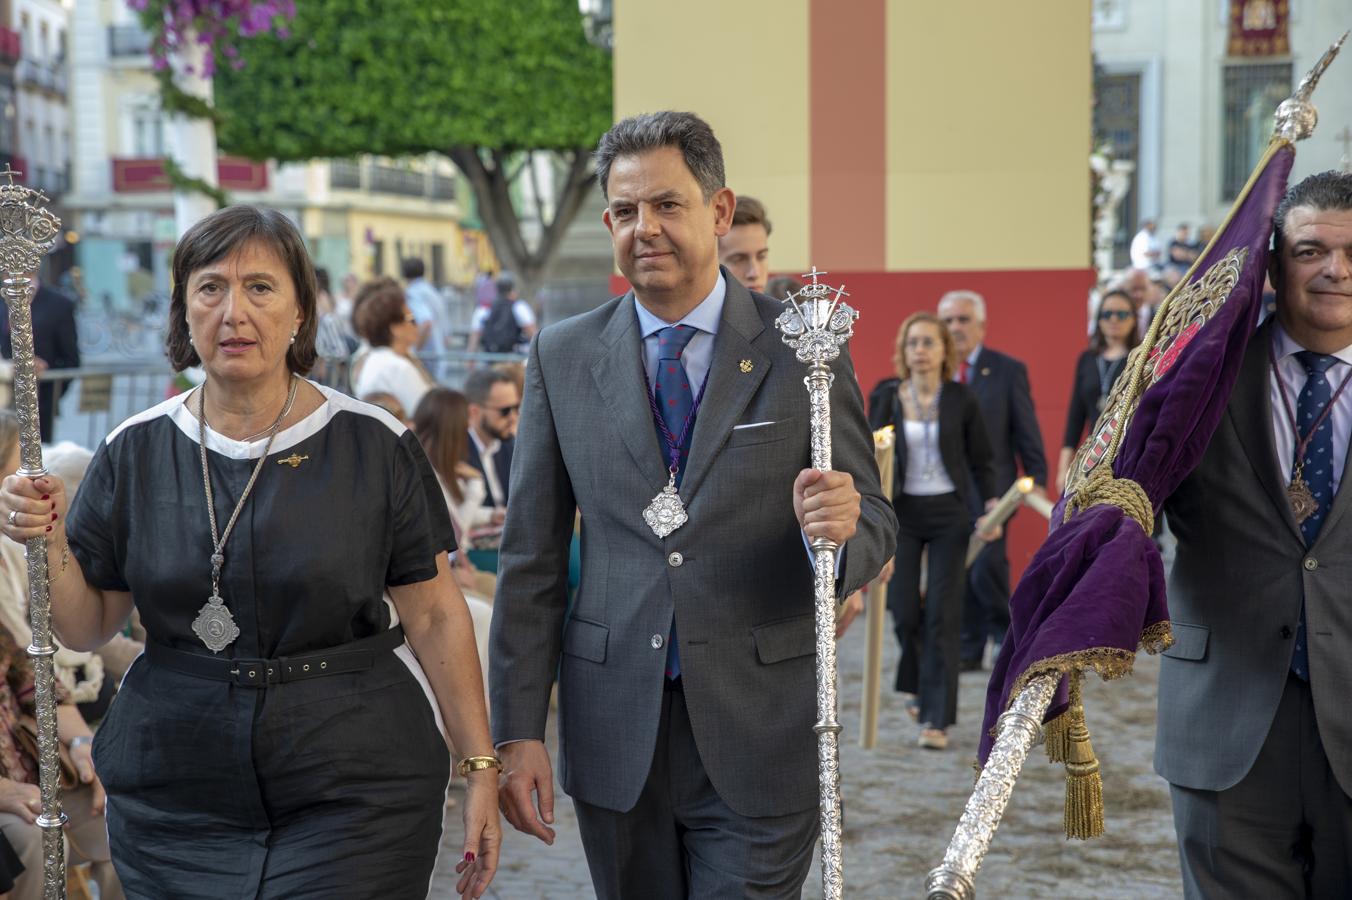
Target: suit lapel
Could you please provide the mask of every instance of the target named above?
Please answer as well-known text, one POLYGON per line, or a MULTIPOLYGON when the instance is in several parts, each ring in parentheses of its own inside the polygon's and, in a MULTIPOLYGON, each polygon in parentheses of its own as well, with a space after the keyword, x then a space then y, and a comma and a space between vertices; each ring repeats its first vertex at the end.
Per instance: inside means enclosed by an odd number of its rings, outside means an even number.
MULTIPOLYGON (((1348 464, 1352 459, 1352 440, 1349 446, 1337 492, 1334 498, 1332 506, 1321 527, 1315 542, 1317 544, 1326 535, 1331 533, 1338 521, 1352 504, 1352 487, 1348 487, 1348 482, 1352 477, 1352 470, 1348 464)), ((1352 392, 1352 384, 1348 389, 1352 392)))
POLYGON ((657 491, 667 480, 662 451, 658 444, 651 410, 646 393, 647 381, 642 359, 642 349, 633 295, 631 291, 620 302, 600 337, 607 349, 592 368, 593 377, 613 422, 634 462, 657 491))
POLYGON ((771 366, 770 358, 752 344, 766 329, 751 295, 735 278, 725 272, 727 291, 718 333, 715 338, 704 401, 696 417, 690 458, 682 480, 681 494, 688 504, 707 475, 714 460, 765 378, 771 366), (750 371, 743 371, 743 360, 751 362, 750 371))
MULTIPOLYGON (((1270 364, 1267 349, 1272 338, 1270 321, 1259 328, 1249 342, 1228 410, 1242 446, 1261 485, 1278 510, 1280 516, 1297 540, 1304 546, 1304 538, 1292 514, 1286 492, 1286 485, 1279 475, 1272 429, 1272 412, 1270 396, 1270 364)), ((1330 517, 1339 509, 1336 502, 1330 517)))

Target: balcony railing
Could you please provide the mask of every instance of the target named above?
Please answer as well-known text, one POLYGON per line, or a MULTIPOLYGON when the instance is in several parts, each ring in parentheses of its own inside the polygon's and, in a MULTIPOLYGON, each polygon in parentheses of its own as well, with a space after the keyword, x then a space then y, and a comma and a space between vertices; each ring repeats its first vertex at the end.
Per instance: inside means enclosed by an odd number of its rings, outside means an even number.
MULTIPOLYGON (((171 189, 162 158, 114 158, 112 162, 114 192, 125 193, 167 191, 171 189)), ((221 188, 228 191, 266 191, 268 184, 268 175, 266 163, 231 157, 223 157, 218 160, 218 183, 221 188)))
POLYGON ((372 164, 370 174, 370 191, 416 197, 424 196, 427 191, 426 174, 381 164, 372 164))
POLYGON ((148 53, 153 39, 150 34, 138 24, 130 25, 113 25, 108 27, 109 39, 109 56, 114 57, 124 57, 144 55, 148 53))
POLYGON ((63 63, 41 61, 33 59, 21 59, 17 68, 18 81, 23 85, 65 96, 67 83, 65 68, 63 63))
POLYGON ((457 182, 453 176, 435 172, 430 173, 372 161, 332 160, 330 164, 329 184, 332 189, 357 190, 366 189, 371 192, 444 201, 454 201, 457 195, 457 182))
POLYGON ((361 189, 361 167, 360 163, 350 160, 335 159, 330 162, 330 187, 336 189, 361 189))

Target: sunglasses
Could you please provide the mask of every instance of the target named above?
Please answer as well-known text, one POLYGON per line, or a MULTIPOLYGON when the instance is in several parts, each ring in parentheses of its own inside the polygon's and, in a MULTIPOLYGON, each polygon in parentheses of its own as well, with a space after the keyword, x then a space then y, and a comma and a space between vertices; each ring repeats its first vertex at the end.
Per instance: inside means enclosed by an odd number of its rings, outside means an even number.
POLYGON ((520 404, 500 407, 485 407, 505 417, 518 413, 520 409, 520 404))
POLYGON ((1098 317, 1100 321, 1127 321, 1132 318, 1134 314, 1130 311, 1124 310, 1105 310, 1100 312, 1098 317))

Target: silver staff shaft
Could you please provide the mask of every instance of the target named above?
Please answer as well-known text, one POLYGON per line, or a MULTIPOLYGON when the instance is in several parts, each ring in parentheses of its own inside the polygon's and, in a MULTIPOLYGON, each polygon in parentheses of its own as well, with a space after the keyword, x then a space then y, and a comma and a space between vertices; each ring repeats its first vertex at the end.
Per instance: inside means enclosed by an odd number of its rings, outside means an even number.
MULTIPOLYGON (((843 892, 842 807, 840 792, 839 736, 835 626, 836 594, 835 567, 838 544, 826 538, 815 538, 811 543, 815 565, 815 595, 817 722, 813 727, 818 739, 819 794, 823 895, 830 900, 841 897, 843 892)), ((817 362, 811 366, 805 381, 810 397, 811 454, 813 467, 824 472, 832 469, 830 390, 834 377, 827 365, 817 362)))
MULTIPOLYGON (((835 571, 838 544, 820 536, 810 542, 814 564, 814 611, 816 639, 817 734, 823 895, 827 900, 839 900, 843 893, 842 813, 838 740, 840 727, 837 717, 837 673, 835 631, 836 590, 835 571)), ((846 291, 818 282, 822 273, 814 268, 808 276, 813 280, 785 299, 785 309, 775 321, 785 343, 796 350, 796 358, 809 367, 804 382, 809 392, 811 464, 824 473, 832 468, 830 391, 834 378, 828 364, 837 357, 852 334, 857 312, 841 302, 846 291)))
POLYGON ((1041 734, 1043 717, 1054 696, 1059 680, 1059 675, 1045 675, 1031 679, 998 721, 996 742, 971 795, 941 864, 929 873, 925 883, 928 900, 972 900, 975 896, 975 878, 1001 820, 1027 756, 1041 734))
MULTIPOLYGON (((66 821, 61 802, 53 658, 56 652, 51 633, 47 541, 40 536, 25 542, 29 585, 29 613, 32 641, 28 649, 34 671, 41 811, 36 823, 42 831, 44 900, 64 900, 67 894, 63 828, 66 821)), ((47 474, 42 458, 31 309, 31 279, 13 274, 3 280, 3 291, 9 311, 14 367, 14 393, 20 426, 21 477, 39 478, 47 474)))

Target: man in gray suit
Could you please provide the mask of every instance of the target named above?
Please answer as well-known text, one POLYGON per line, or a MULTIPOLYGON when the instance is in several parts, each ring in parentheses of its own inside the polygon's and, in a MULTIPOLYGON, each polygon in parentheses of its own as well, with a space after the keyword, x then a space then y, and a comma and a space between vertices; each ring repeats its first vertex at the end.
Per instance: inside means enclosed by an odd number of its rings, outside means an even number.
POLYGON ((1352 891, 1352 751, 1352 515, 1352 490, 1344 480, 1352 420, 1352 391, 1342 391, 1352 373, 1352 175, 1327 172, 1293 186, 1276 211, 1271 280, 1277 288, 1277 309, 1250 341, 1229 406, 1201 463, 1166 504, 1169 524, 1179 543, 1170 579, 1169 602, 1175 640, 1162 661, 1155 768, 1170 783, 1185 886, 1188 898, 1347 897, 1352 891), (1310 503, 1303 516, 1293 512, 1292 496, 1307 492, 1310 503))
POLYGON ((799 897, 817 829, 813 578, 806 541, 821 535, 842 544, 838 584, 842 597, 869 581, 895 549, 895 519, 881 492, 862 401, 848 355, 833 365, 833 472, 811 471, 805 371, 772 324, 783 305, 748 291, 717 264, 717 238, 729 229, 736 199, 725 186, 721 148, 707 124, 691 114, 665 112, 624 119, 601 138, 596 163, 618 266, 634 291, 542 332, 532 347, 512 475, 512 492, 529 490, 532 504, 511 510, 505 526, 490 651, 494 739, 505 763, 502 809, 514 827, 552 843, 553 774, 543 741, 551 687, 557 675, 561 786, 573 797, 595 887, 600 898, 799 897), (689 520, 663 538, 645 520, 644 511, 669 485, 677 491, 689 520), (566 591, 568 551, 576 511, 582 514, 582 581, 570 610, 566 591))

